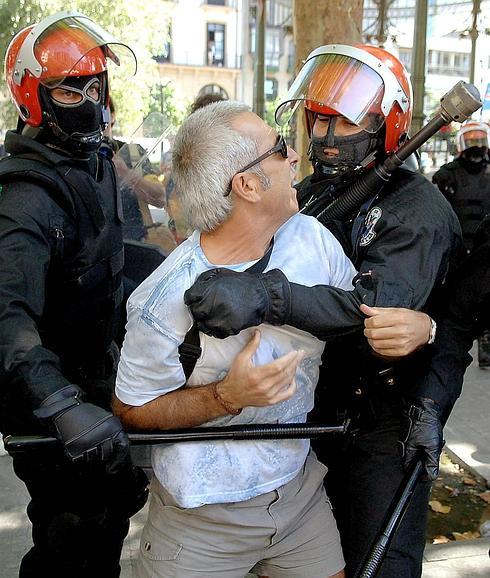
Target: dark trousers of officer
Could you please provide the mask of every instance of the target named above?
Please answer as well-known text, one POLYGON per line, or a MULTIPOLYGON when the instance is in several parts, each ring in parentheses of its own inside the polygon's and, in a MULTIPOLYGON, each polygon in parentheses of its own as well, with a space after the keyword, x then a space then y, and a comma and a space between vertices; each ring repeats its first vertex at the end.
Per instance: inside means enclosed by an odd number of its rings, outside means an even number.
MULTIPOLYGON (((393 500, 406 478, 401 459, 400 431, 406 425, 396 404, 378 402, 375 409, 375 417, 371 414, 367 425, 362 425, 358 434, 340 440, 336 435, 313 443, 318 456, 329 468, 326 478, 327 494, 331 500, 341 536, 345 559, 347 578, 353 578, 366 559, 388 518, 388 513, 393 500)), ((421 576, 430 483, 419 483, 406 513, 392 541, 377 578, 417 578, 421 576)))
POLYGON ((479 368, 490 369, 490 330, 484 330, 478 338, 478 356, 479 368))
MULTIPOLYGON (((59 450, 38 451, 14 455, 13 464, 15 473, 26 484, 31 500, 27 508, 27 513, 32 525, 33 548, 22 559, 19 574, 20 578, 47 576, 51 578, 117 578, 120 574, 120 559, 123 543, 129 529, 129 515, 134 513, 134 497, 130 505, 117 486, 117 479, 106 475, 100 470, 100 466, 74 465, 66 460, 59 450)), ((132 496, 127 496, 130 503, 132 496)))

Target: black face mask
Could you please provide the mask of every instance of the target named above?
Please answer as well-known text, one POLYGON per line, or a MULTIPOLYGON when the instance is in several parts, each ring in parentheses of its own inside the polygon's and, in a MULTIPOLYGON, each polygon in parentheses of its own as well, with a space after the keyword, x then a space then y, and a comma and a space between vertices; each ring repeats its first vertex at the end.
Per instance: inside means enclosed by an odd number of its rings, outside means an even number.
POLYGON ((341 181, 348 180, 357 173, 361 166, 361 164, 377 146, 378 139, 377 134, 370 134, 363 130, 350 136, 335 136, 334 134, 337 117, 333 116, 330 121, 327 133, 324 137, 316 137, 312 135, 311 139, 309 156, 310 160, 313 164, 316 174, 320 175, 324 178, 330 178, 341 181), (324 148, 337 148, 339 152, 338 156, 329 156, 324 153, 324 148))
POLYGON ((462 152, 461 157, 461 161, 463 165, 469 172, 476 173, 480 172, 481 170, 485 168, 488 161, 488 150, 486 146, 478 147, 474 146, 476 147, 471 147, 462 152))
POLYGON ((47 89, 43 87, 42 99, 49 129, 51 134, 44 135, 44 140, 75 155, 88 154, 96 151, 102 140, 104 126, 103 117, 104 86, 99 74, 94 76, 70 77, 66 78, 60 87, 72 88, 76 92, 81 93, 81 103, 67 105, 58 102, 51 98, 47 89), (98 102, 87 96, 86 91, 95 80, 100 81, 100 89, 98 102))

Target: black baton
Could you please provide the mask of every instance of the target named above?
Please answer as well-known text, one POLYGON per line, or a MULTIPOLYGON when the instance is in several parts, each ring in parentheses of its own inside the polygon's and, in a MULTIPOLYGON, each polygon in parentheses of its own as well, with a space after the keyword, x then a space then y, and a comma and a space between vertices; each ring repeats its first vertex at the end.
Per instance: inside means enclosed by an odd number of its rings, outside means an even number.
POLYGON ((395 502, 389 519, 386 525, 382 530, 373 547, 366 561, 360 570, 356 575, 356 578, 374 578, 378 573, 391 541, 407 509, 423 468, 422 461, 417 461, 414 466, 406 483, 402 488, 400 498, 395 502))
MULTIPOLYGON (((147 445, 196 441, 227 440, 274 439, 316 438, 326 434, 335 433, 345 433, 346 425, 334 426, 310 423, 289 423, 287 424, 248 424, 233 426, 196 428, 151 432, 128 433, 128 437, 132 445, 147 445)), ((5 449, 10 453, 34 449, 46 448, 55 446, 59 443, 56 437, 34 436, 23 436, 7 435, 4 439, 5 449)))

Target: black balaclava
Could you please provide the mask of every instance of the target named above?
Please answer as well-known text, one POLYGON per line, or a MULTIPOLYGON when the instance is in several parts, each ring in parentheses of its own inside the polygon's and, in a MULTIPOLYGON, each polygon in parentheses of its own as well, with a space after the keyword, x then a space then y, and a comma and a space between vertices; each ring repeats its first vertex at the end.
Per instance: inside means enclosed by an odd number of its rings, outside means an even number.
POLYGON ((327 134, 323 137, 317 137, 312 134, 309 151, 309 158, 313 165, 315 178, 328 179, 335 185, 340 184, 347 184, 354 181, 362 167, 362 163, 370 154, 379 149, 380 144, 384 136, 380 135, 383 131, 372 134, 363 130, 352 135, 346 136, 335 136, 334 132, 338 116, 331 116, 327 134), (327 156, 324 152, 324 148, 337 148, 339 152, 338 156, 327 156))
POLYGON ((484 146, 473 146, 475 147, 470 147, 462 152, 460 158, 461 163, 464 167, 469 173, 476 174, 485 169, 488 161, 488 148, 484 146))
POLYGON ((40 94, 45 122, 46 130, 42 132, 41 140, 62 149, 76 156, 85 156, 97 150, 102 140, 105 122, 103 117, 106 87, 104 75, 89 75, 91 76, 67 77, 59 87, 70 88, 83 94, 81 103, 66 105, 53 100, 49 95, 49 91, 46 87, 40 86, 40 94), (96 79, 100 84, 99 100, 95 101, 86 95, 86 91, 96 79))

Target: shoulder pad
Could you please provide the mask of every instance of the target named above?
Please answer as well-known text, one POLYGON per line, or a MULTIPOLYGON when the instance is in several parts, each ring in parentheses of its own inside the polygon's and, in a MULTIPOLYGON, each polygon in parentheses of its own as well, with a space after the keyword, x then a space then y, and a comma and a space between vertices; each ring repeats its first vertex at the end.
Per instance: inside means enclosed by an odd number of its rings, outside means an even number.
POLYGON ((455 160, 451 161, 451 162, 444 165, 439 169, 442 170, 455 170, 459 168, 460 167, 459 163, 455 160))
POLYGON ((19 156, 15 155, 0 160, 0 184, 6 184, 14 182, 27 182, 45 187, 45 191, 60 208, 69 214, 74 214, 73 206, 68 188, 61 180, 55 169, 49 164, 37 158, 19 156))

